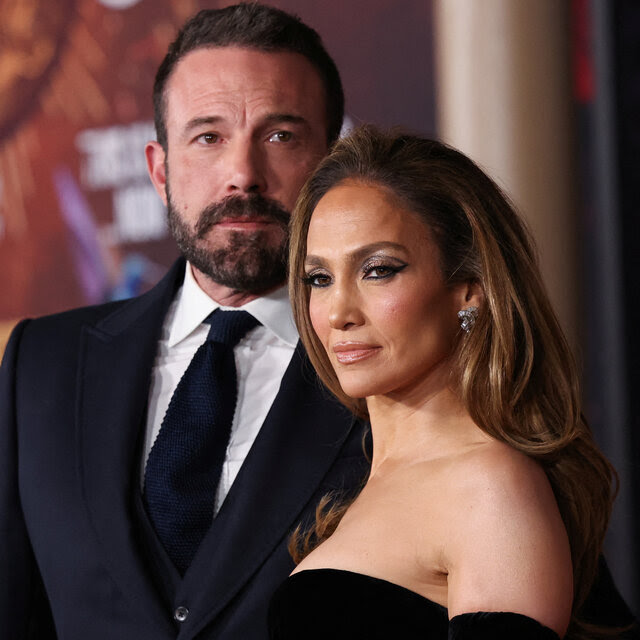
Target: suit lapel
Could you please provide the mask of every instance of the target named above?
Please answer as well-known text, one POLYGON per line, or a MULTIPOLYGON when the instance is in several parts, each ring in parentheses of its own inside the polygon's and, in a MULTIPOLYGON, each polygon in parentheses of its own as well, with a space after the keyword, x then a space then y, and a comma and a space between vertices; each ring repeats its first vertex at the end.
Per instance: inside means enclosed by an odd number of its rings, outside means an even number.
POLYGON ((135 535, 133 495, 136 489, 139 449, 138 445, 147 402, 151 371, 165 314, 179 282, 179 276, 185 265, 180 260, 159 284, 147 294, 124 304, 94 327, 85 327, 82 339, 79 366, 79 391, 77 409, 77 446, 78 466, 85 504, 104 555, 104 561, 122 592, 129 595, 140 611, 150 611, 155 620, 168 620, 147 573, 135 535))
POLYGON ((197 633, 217 615, 249 580, 274 549, 297 523, 304 508, 318 489, 350 433, 354 420, 348 411, 332 400, 317 379, 299 344, 281 384, 279 393, 222 507, 183 581, 183 589, 194 601, 194 611, 206 611, 206 616, 188 623, 190 633, 197 633))
MULTIPOLYGON (((135 534, 133 497, 138 489, 139 440, 147 402, 150 375, 164 318, 185 266, 181 260, 150 293, 123 305, 94 327, 85 327, 80 354, 76 449, 80 479, 87 510, 103 552, 103 560, 116 584, 140 610, 150 612, 150 621, 160 626, 157 634, 174 632, 161 596, 148 571, 135 534)), ((352 416, 322 389, 299 344, 287 370, 276 399, 220 511, 176 594, 188 593, 194 610, 207 612, 201 617, 192 616, 182 627, 182 633, 195 634, 212 621, 240 591, 297 522, 339 454, 354 424, 352 416)))

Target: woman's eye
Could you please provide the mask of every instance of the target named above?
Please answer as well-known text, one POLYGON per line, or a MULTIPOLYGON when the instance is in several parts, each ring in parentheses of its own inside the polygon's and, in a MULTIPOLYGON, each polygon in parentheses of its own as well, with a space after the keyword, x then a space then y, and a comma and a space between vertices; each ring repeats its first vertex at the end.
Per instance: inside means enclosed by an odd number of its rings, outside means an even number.
POLYGON ((316 288, 328 287, 331 281, 329 275, 322 273, 313 273, 311 274, 307 274, 303 279, 304 284, 316 288))
POLYGON ((269 142, 289 142, 291 139, 293 134, 289 131, 277 131, 271 135, 268 139, 269 142))
POLYGON ((378 266, 376 267, 372 267, 368 269, 365 274, 365 277, 379 278, 383 278, 391 274, 392 270, 388 267, 384 266, 378 266))
POLYGON ((392 265, 372 265, 364 267, 364 279, 370 279, 375 280, 388 278, 394 275, 406 267, 406 265, 390 266, 392 265))

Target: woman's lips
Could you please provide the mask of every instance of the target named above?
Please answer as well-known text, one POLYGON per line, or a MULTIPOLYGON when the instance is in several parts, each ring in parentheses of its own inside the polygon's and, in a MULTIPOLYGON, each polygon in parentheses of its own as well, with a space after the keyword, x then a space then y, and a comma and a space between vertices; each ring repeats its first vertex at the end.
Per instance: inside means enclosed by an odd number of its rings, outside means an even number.
POLYGON ((332 348, 335 354, 337 361, 342 364, 352 364, 369 358, 377 354, 380 349, 378 346, 355 342, 344 342, 335 344, 332 348))

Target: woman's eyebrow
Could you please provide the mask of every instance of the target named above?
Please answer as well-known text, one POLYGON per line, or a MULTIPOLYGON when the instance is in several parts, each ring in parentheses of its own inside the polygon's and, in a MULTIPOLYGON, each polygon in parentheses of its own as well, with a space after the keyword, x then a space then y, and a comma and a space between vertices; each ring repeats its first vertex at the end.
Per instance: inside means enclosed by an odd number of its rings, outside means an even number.
MULTIPOLYGON (((398 243, 387 241, 380 241, 359 247, 353 251, 347 253, 348 261, 356 262, 361 260, 372 253, 386 249, 394 249, 400 251, 406 251, 406 247, 403 245, 398 243)), ((325 265, 326 261, 322 256, 312 254, 308 254, 305 259, 305 265, 310 266, 321 266, 325 265)))

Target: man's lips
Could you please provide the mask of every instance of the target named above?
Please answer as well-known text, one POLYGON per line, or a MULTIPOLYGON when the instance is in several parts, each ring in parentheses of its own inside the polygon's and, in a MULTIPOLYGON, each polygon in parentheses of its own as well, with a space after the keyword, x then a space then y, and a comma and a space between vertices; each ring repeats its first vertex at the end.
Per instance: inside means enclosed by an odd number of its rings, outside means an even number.
POLYGON ((332 349, 338 362, 342 364, 352 364, 369 358, 375 355, 380 351, 381 347, 361 342, 350 341, 333 344, 332 349))
POLYGON ((277 224, 272 218, 248 217, 239 217, 237 218, 225 218, 213 226, 217 227, 238 229, 242 230, 249 230, 258 229, 277 224))

